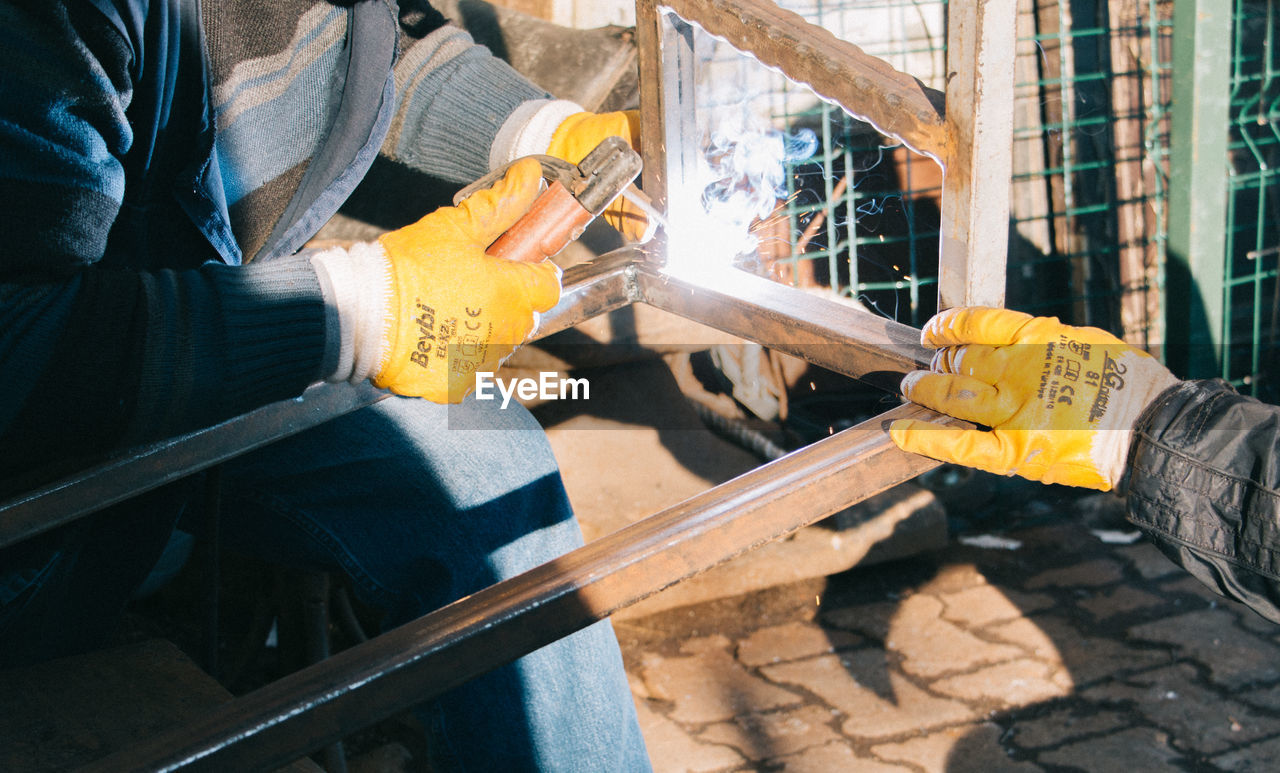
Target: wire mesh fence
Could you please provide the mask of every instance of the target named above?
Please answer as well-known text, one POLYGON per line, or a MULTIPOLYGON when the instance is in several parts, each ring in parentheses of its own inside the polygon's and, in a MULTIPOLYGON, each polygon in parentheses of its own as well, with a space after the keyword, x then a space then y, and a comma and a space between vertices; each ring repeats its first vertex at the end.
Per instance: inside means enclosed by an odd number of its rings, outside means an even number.
MULTIPOLYGON (((1108 329, 1158 354, 1179 341, 1166 341, 1165 298, 1170 212, 1170 131, 1174 111, 1193 107, 1173 104, 1173 0, 1020 0, 1018 7, 1008 292, 1009 307, 1108 329)), ((918 155, 774 72, 756 76, 750 101, 784 131, 811 130, 818 140, 815 154, 788 162, 776 209, 758 225, 760 270, 793 285, 818 289, 903 322, 920 325, 935 311, 941 171, 932 160, 918 155)), ((1195 277, 1202 292, 1223 292, 1221 377, 1262 397, 1280 398, 1275 352, 1280 334, 1280 86, 1277 50, 1280 15, 1275 0, 1234 0, 1230 95, 1230 142, 1223 150, 1223 174, 1228 176, 1226 247, 1219 275, 1195 277)), ((780 0, 780 4, 940 90, 945 84, 946 0, 780 0)), ((708 58, 723 62, 738 58, 735 52, 719 50, 708 58)))
MULTIPOLYGON (((933 160, 919 156, 832 105, 818 102, 806 116, 787 113, 775 116, 788 125, 808 123, 817 127, 821 141, 818 154, 789 168, 784 226, 791 235, 788 252, 766 250, 774 275, 793 284, 822 286, 889 317, 919 325, 936 309, 937 262, 942 172, 933 160)), ((945 87, 946 3, 942 0, 859 0, 784 0, 780 4, 919 79, 926 86, 940 90, 945 87)))
POLYGON ((1224 264, 1224 342, 1221 375, 1235 384, 1272 401, 1280 397, 1280 363, 1275 362, 1280 311, 1280 284, 1277 280, 1277 264, 1280 259, 1280 145, 1280 71, 1277 67, 1277 27, 1280 21, 1275 2, 1237 1, 1233 18, 1233 43, 1230 94, 1230 135, 1228 151, 1228 186, 1226 249, 1224 264))
MULTIPOLYGON (((1081 0, 1067 3, 1024 1, 1019 6, 1009 272, 1010 306, 1108 328, 1147 346, 1158 346, 1165 179, 1161 160, 1167 145, 1169 0, 1112 2, 1081 0)), ((938 227, 941 172, 931 160, 915 155, 829 104, 788 98, 797 87, 779 80, 774 117, 782 126, 815 126, 821 141, 817 154, 788 168, 786 199, 773 234, 786 245, 763 250, 775 276, 792 283, 820 285, 902 321, 919 325, 936 310, 938 227)), ((945 1, 935 0, 781 0, 783 5, 938 89, 945 85, 945 1)))

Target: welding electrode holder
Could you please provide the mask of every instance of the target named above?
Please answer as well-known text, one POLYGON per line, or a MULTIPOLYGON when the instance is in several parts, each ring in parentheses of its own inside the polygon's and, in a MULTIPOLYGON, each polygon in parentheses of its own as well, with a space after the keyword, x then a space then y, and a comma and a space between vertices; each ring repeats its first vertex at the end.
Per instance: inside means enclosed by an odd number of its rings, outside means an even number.
MULTIPOLYGON (((581 235, 586 226, 608 207, 639 174, 642 164, 640 156, 621 137, 607 137, 577 165, 546 155, 533 156, 541 165, 543 178, 549 184, 525 215, 485 250, 489 256, 535 263, 556 254, 581 235)), ((476 191, 487 188, 505 175, 508 165, 492 172, 458 192, 454 198, 455 205, 476 191)))

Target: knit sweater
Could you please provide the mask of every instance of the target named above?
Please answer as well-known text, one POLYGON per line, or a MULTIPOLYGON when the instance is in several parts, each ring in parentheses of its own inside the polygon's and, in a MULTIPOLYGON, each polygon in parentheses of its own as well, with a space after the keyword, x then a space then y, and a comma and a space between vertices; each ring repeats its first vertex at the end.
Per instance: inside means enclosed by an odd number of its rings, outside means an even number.
POLYGON ((458 184, 486 173, 492 139, 518 105, 547 96, 421 2, 284 0, 206 0, 203 9, 193 0, 4 0, 0 8, 0 214, 0 478, 126 443, 157 438, 217 421, 274 400, 293 397, 332 368, 338 344, 315 272, 298 250, 350 195, 379 155, 388 163, 458 184))

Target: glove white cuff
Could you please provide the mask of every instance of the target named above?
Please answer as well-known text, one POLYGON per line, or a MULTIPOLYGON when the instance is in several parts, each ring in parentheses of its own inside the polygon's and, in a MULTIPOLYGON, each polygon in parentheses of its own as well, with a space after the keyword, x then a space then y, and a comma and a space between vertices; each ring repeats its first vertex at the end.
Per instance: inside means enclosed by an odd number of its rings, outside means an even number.
POLYGON ((1114 486, 1119 482, 1126 468, 1135 425, 1145 409, 1162 393, 1180 381, 1156 360, 1135 350, 1124 354, 1118 360, 1119 372, 1127 383, 1125 388, 1112 389, 1100 423, 1100 428, 1093 436, 1089 455, 1099 472, 1114 486))
POLYGON ((501 126, 490 147, 489 166, 491 170, 499 168, 519 158, 530 155, 546 153, 556 129, 570 116, 585 111, 579 104, 566 100, 541 100, 528 100, 516 108, 501 126))
POLYGON ((315 254, 310 258, 321 282, 327 304, 337 311, 339 350, 336 367, 326 380, 332 382, 348 381, 356 383, 367 379, 379 372, 388 353, 391 330, 390 308, 393 300, 394 288, 390 264, 380 242, 356 243, 349 248, 334 247, 315 254))

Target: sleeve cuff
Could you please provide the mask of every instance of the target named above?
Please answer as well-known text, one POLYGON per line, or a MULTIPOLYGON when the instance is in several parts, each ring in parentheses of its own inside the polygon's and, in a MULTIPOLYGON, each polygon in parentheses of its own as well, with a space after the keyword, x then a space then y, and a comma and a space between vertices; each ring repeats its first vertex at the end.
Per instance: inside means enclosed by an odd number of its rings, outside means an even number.
POLYGON ((336 322, 337 355, 332 360, 332 368, 327 368, 325 379, 331 382, 349 381, 355 383, 368 379, 381 368, 390 335, 389 326, 389 311, 394 290, 389 263, 380 243, 356 243, 348 249, 337 247, 319 252, 311 256, 324 296, 329 318, 336 322))
POLYGON ((447 26, 428 35, 405 52, 394 69, 399 103, 382 151, 400 163, 452 182, 470 183, 487 173, 493 140, 515 110, 526 102, 547 100, 550 96, 482 46, 476 45, 465 31, 447 26))
POLYGON ((499 129, 490 148, 489 159, 489 170, 495 170, 521 157, 546 153, 555 130, 571 115, 586 111, 580 105, 568 100, 537 99, 524 102, 515 109, 499 129))

